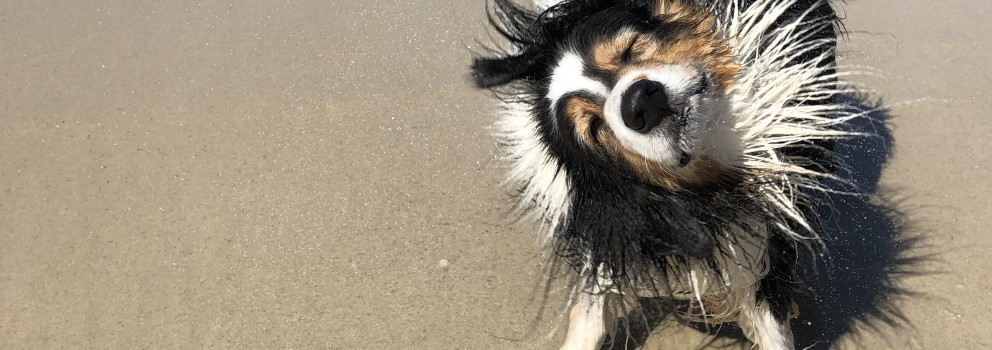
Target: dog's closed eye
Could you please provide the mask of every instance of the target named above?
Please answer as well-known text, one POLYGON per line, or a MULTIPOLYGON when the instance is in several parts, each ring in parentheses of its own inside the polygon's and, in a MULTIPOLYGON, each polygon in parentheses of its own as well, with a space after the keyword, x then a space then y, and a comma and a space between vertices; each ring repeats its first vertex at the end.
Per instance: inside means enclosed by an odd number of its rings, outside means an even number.
POLYGON ((621 63, 630 63, 633 58, 635 46, 638 40, 639 36, 634 36, 629 42, 625 50, 621 53, 620 58, 621 63))
POLYGON ((590 119, 589 130, 590 137, 593 142, 597 144, 601 144, 600 135, 605 124, 604 119, 594 115, 592 115, 588 118, 590 119))

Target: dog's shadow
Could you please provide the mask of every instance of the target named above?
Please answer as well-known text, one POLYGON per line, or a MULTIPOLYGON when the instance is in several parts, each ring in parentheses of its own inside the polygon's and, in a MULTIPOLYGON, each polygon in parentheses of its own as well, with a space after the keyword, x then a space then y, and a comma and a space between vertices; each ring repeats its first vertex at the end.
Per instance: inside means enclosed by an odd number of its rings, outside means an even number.
MULTIPOLYGON (((892 302, 898 298, 911 297, 913 293, 898 286, 902 279, 919 273, 924 257, 917 254, 916 249, 921 242, 918 238, 904 237, 908 222, 904 214, 879 186, 882 170, 891 156, 893 144, 888 111, 882 108, 874 108, 854 97, 846 97, 848 104, 864 110, 866 118, 857 118, 846 126, 851 130, 874 135, 841 141, 835 145, 835 152, 851 172, 838 174, 851 184, 834 183, 828 184, 832 189, 850 193, 852 186, 864 195, 832 194, 817 209, 823 220, 826 253, 803 261, 801 273, 805 288, 797 299, 801 315, 792 321, 797 349, 828 349, 844 336, 858 336, 861 329, 878 330, 882 328, 898 329, 912 327, 892 302)), ((663 309, 670 309, 663 300, 642 300, 639 309, 623 319, 615 341, 603 347, 610 350, 633 349, 643 345, 652 332, 666 319, 663 309)), ((693 325, 699 330, 713 334, 719 338, 735 338, 746 341, 739 328, 693 325)))

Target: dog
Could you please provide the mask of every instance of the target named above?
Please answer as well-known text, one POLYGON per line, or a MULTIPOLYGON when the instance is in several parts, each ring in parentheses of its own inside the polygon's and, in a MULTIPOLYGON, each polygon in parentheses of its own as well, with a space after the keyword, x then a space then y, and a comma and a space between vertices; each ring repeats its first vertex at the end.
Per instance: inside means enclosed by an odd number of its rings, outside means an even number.
POLYGON ((797 266, 802 249, 813 251, 821 244, 819 218, 812 208, 826 190, 824 184, 841 166, 832 154, 833 141, 853 135, 842 126, 858 114, 835 97, 851 91, 839 81, 834 55, 840 26, 833 6, 824 0, 573 0, 525 5, 506 0, 494 0, 488 20, 501 38, 490 51, 475 57, 471 69, 475 86, 493 91, 500 109, 496 135, 502 155, 509 165, 509 181, 519 199, 518 212, 539 224, 546 233, 542 244, 548 256, 571 267, 578 275, 569 303, 569 326, 562 350, 599 349, 611 333, 629 298, 661 298, 685 304, 678 312, 685 320, 710 323, 736 322, 758 349, 795 349, 790 321, 796 314, 797 266))

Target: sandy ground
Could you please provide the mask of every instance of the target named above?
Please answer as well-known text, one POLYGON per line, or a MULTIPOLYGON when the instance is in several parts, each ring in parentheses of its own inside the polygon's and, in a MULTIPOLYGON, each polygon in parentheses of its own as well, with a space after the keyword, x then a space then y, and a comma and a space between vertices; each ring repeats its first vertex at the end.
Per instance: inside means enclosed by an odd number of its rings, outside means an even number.
MULTIPOLYGON (((501 172, 488 131, 493 108, 486 94, 468 88, 466 69, 475 38, 484 37, 483 1, 281 1, 277 2, 81 1, 0 2, 0 349, 328 348, 346 349, 553 349, 557 341, 544 339, 553 317, 538 318, 536 232, 509 219, 510 197, 499 186, 501 172)), ((891 108, 889 125, 868 124, 884 137, 841 147, 863 173, 864 186, 881 194, 869 201, 840 201, 832 261, 811 285, 818 291, 795 326, 801 345, 817 348, 868 349, 992 349, 992 300, 990 216, 992 122, 986 114, 992 100, 991 3, 967 0, 941 2, 864 0, 845 5, 848 31, 842 63, 875 68, 883 76, 863 78, 891 108)), ((664 328, 647 339, 649 347, 684 348, 705 344, 711 338, 693 330, 664 328)), ((551 315, 562 293, 550 291, 551 315)))

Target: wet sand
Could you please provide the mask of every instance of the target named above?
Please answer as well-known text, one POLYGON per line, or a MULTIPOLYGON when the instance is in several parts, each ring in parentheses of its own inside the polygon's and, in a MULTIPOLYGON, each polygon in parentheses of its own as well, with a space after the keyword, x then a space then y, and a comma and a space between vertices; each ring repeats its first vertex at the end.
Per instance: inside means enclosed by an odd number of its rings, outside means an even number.
MULTIPOLYGON (((69 2, 0 3, 0 252, 0 349, 117 348, 535 349, 556 349, 557 339, 545 339, 562 292, 552 289, 546 316, 538 320, 537 232, 508 216, 513 201, 499 185, 503 175, 489 131, 493 110, 487 94, 469 88, 466 68, 477 38, 484 38, 482 1, 293 1, 250 4, 90 0, 69 2)), ((841 61, 848 65, 873 67, 880 77, 861 77, 892 110, 875 114, 889 123, 866 124, 884 137, 841 146, 875 196, 871 201, 841 200, 831 265, 810 284, 819 291, 794 326, 801 344, 843 349, 992 349, 992 277, 990 216, 992 121, 986 116, 992 83, 991 4, 977 1, 953 1, 937 4, 857 0, 845 6, 848 30, 841 61)), ((673 349, 699 345, 711 338, 693 330, 663 328, 646 341, 673 349)))

